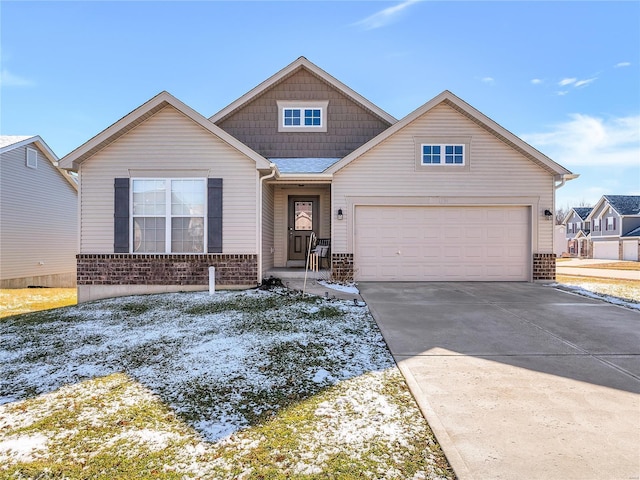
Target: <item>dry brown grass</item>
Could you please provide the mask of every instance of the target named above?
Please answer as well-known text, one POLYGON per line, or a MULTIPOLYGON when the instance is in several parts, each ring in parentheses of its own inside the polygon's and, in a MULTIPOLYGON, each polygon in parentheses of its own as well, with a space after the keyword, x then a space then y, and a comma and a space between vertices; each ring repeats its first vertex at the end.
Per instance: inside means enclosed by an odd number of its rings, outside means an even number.
POLYGON ((557 275, 556 282, 563 284, 577 286, 598 294, 608 295, 634 302, 640 302, 640 281, 636 280, 619 279, 594 277, 563 275, 557 275))
POLYGON ((626 261, 618 262, 587 265, 571 265, 571 268, 587 268, 608 269, 615 270, 636 271, 640 271, 640 262, 626 261))
POLYGON ((0 289, 0 318, 26 313, 62 307, 77 304, 77 292, 75 288, 27 288, 23 289, 0 289))

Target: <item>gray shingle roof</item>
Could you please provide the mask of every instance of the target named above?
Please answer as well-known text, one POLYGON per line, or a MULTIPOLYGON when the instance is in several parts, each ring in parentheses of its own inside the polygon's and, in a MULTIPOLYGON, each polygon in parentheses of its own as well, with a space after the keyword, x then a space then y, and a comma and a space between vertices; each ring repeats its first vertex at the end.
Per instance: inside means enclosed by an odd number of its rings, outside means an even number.
POLYGON ((640 237, 640 227, 637 228, 621 236, 624 237, 640 237))
POLYGON ((339 158, 269 158, 270 161, 276 164, 281 173, 321 173, 335 163, 341 159, 339 158))
POLYGON ((640 196, 626 195, 604 195, 605 200, 615 209, 618 214, 623 215, 640 215, 640 196))
POLYGON ((573 209, 583 220, 586 219, 593 209, 594 208, 588 207, 573 207, 573 209))

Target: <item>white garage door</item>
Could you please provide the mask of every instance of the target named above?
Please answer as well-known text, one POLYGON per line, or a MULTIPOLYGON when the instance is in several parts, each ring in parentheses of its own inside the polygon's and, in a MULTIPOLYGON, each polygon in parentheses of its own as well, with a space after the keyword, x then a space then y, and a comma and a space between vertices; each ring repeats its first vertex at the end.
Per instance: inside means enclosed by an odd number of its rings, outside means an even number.
POLYGON ((593 259, 608 259, 619 260, 619 241, 609 241, 599 242, 593 241, 593 259))
POLYGON ((530 245, 530 216, 528 207, 457 207, 357 206, 355 214, 354 278, 362 281, 528 281, 530 277, 531 250, 530 245))
POLYGON ((623 260, 630 261, 637 261, 639 260, 638 256, 639 250, 638 240, 634 240, 628 241, 628 240, 623 242, 623 260))

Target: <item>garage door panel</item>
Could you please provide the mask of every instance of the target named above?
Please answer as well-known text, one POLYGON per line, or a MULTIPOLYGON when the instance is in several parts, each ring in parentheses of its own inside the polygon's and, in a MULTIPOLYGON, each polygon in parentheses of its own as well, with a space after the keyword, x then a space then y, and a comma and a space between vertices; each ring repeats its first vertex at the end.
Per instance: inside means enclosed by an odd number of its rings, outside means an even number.
POLYGON ((593 257, 597 259, 608 259, 619 260, 619 243, 616 239, 616 241, 611 241, 593 242, 593 257))
POLYGON ((525 207, 414 207, 387 206, 357 206, 355 220, 355 266, 354 275, 357 280, 414 280, 419 281, 510 280, 525 281, 530 279, 530 220, 529 209, 525 207))

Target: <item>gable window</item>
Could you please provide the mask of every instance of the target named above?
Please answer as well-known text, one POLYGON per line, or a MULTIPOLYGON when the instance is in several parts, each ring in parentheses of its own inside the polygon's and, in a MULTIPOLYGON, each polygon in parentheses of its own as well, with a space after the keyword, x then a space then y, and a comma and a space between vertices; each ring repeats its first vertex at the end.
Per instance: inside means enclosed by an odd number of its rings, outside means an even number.
POLYGON ((131 191, 132 253, 205 253, 206 209, 206 186, 205 179, 132 179, 131 191))
POLYGON ((278 131, 313 132, 327 132, 326 117, 326 113, 328 101, 311 102, 307 101, 278 101, 278 131))
POLYGON ((606 228, 605 226, 606 231, 614 231, 616 228, 616 221, 615 217, 613 217, 609 216, 611 217, 606 217, 606 228))
POLYGON ((454 172, 469 171, 469 153, 471 137, 455 137, 414 137, 416 160, 416 171, 420 170, 434 172, 454 172))
POLYGON ((446 144, 438 145, 422 144, 422 165, 464 165, 464 145, 450 145, 446 144))
POLYGON ((34 149, 30 148, 26 148, 26 166, 29 168, 37 169, 38 157, 38 151, 34 149))

